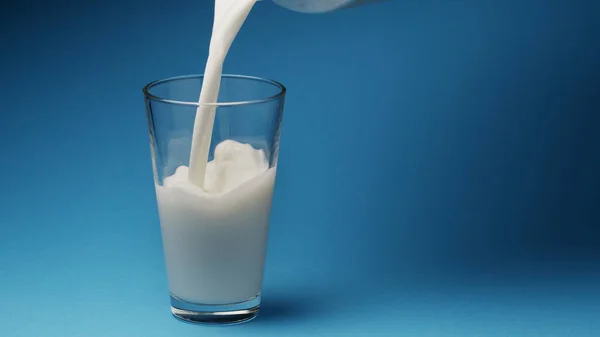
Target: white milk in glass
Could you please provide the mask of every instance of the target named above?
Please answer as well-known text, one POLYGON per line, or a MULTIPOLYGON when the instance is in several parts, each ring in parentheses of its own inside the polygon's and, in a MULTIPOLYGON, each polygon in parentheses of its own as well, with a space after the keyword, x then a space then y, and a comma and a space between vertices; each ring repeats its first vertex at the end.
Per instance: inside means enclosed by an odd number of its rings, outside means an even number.
POLYGON ((213 160, 207 163, 215 114, 214 106, 201 104, 215 103, 218 96, 223 64, 230 46, 256 0, 215 0, 215 18, 208 57, 194 128, 190 158, 190 167, 180 166, 173 175, 165 178, 162 186, 156 184, 156 189, 170 292, 175 297, 184 301, 203 304, 229 304, 246 301, 258 295, 261 290, 271 204, 277 167, 270 168, 264 151, 227 139, 216 146, 213 160))

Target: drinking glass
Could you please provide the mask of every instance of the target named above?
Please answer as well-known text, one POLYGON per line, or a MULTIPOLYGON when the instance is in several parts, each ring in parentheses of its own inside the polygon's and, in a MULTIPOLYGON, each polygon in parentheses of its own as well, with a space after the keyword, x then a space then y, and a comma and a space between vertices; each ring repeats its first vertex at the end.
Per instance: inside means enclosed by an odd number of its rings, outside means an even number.
POLYGON ((216 111, 207 161, 214 160, 216 147, 224 141, 233 140, 263 152, 268 164, 267 170, 230 191, 217 194, 208 193, 186 180, 196 116, 199 106, 198 99, 203 80, 203 75, 191 75, 164 79, 150 83, 143 88, 149 129, 151 154, 164 253, 169 286, 172 313, 177 318, 188 322, 214 324, 231 324, 252 320, 259 312, 272 197, 278 158, 281 125, 286 88, 276 81, 242 75, 222 75, 218 103, 204 105, 216 111))

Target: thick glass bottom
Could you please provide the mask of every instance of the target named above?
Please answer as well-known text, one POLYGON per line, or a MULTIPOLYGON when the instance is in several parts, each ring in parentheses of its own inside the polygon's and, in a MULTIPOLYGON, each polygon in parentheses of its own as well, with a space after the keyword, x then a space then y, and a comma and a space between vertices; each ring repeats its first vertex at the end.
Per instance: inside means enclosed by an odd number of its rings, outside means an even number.
POLYGON ((216 325, 229 325, 247 322, 255 318, 258 314, 260 308, 261 296, 259 295, 247 301, 232 304, 222 305, 212 305, 196 304, 180 300, 171 294, 171 310, 174 317, 185 322, 197 324, 216 325))

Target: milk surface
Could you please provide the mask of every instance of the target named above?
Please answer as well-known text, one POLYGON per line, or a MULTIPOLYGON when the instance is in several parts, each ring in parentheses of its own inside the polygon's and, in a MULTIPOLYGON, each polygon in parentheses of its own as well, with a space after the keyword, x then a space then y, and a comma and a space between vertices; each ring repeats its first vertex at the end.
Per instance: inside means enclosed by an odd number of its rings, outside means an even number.
POLYGON ((162 186, 157 184, 156 189, 170 293, 181 300, 198 304, 231 304, 246 301, 258 295, 261 289, 270 212, 276 172, 276 167, 270 167, 265 152, 229 139, 217 145, 213 160, 207 163, 216 109, 213 105, 217 100, 224 60, 232 42, 256 0, 216 0, 215 17, 208 58, 193 131, 190 167, 180 166, 172 176, 165 178, 162 186))

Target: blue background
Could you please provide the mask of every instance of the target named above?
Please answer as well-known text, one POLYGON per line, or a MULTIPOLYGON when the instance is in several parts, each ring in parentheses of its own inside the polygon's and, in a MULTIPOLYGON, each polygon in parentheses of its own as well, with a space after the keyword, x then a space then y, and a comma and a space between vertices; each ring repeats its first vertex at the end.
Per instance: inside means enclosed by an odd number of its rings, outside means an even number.
POLYGON ((1 6, 0 174, 0 336, 600 336, 600 5, 598 1, 397 0, 315 17, 291 12, 269 3, 258 3, 238 37, 225 64, 225 71, 277 79, 288 86, 277 187, 275 193, 262 314, 249 324, 225 328, 206 328, 179 323, 170 316, 141 87, 151 80, 203 71, 212 23, 212 1, 4 1, 1 6))

